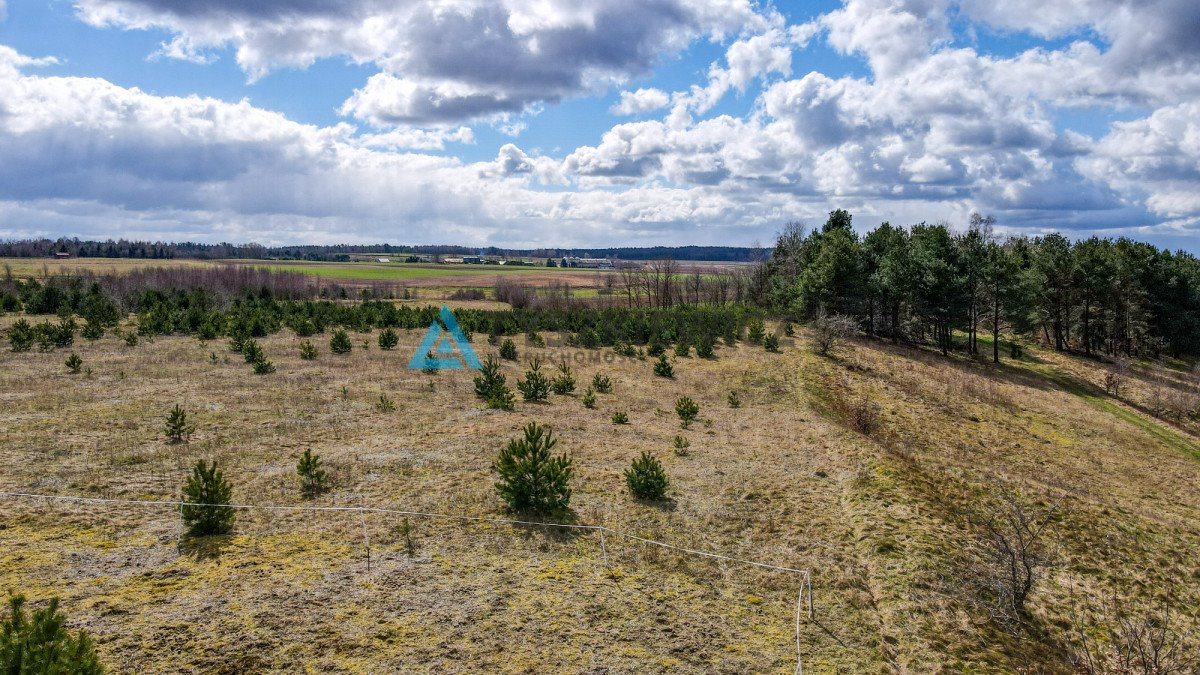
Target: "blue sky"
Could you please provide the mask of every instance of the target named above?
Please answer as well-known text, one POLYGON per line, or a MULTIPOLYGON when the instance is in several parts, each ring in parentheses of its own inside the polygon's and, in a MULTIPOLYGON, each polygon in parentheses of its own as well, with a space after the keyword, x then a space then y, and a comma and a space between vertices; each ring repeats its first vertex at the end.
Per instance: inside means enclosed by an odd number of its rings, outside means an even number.
POLYGON ((493 2, 275 0, 252 4, 223 0, 182 5, 172 0, 0 0, 0 159, 0 237, 50 236, 183 238, 206 241, 455 243, 521 246, 697 244, 745 245, 768 241, 787 220, 818 223, 831 208, 849 208, 864 231, 879 222, 943 221, 961 227, 973 210, 993 214, 1005 233, 1130 236, 1173 248, 1200 249, 1200 47, 1194 43, 1200 8, 1188 0, 1085 0, 1066 7, 1023 0, 853 0, 765 5, 735 0, 500 0, 493 2))

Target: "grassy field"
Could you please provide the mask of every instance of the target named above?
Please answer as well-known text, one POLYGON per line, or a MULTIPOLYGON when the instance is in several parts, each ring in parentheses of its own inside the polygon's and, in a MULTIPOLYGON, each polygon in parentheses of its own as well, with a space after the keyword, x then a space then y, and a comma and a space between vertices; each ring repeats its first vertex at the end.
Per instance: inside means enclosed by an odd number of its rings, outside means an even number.
MULTIPOLYGON (((1105 625, 1078 620, 1079 607, 1173 607, 1183 628, 1200 623, 1200 468, 1191 431, 1146 416, 1135 405, 1094 392, 1103 365, 1031 348, 1027 359, 1000 366, 865 339, 817 357, 803 332, 775 354, 745 344, 718 348, 716 360, 677 359, 675 379, 653 377, 650 362, 558 345, 532 350, 518 337, 522 355, 573 359, 580 391, 597 371, 612 376, 615 388, 591 411, 580 405, 579 392, 504 412, 483 409, 464 370, 431 375, 405 368, 422 331, 410 331, 395 352, 379 351, 372 334, 353 334, 355 351, 335 357, 321 338, 316 362, 298 359, 298 339, 286 332, 260 341, 279 371, 259 377, 222 343, 168 336, 127 348, 115 335, 75 346, 90 374, 67 374, 64 351, 0 355, 0 490, 128 499, 174 499, 195 460, 217 458, 230 480, 238 503, 300 505, 294 471, 297 455, 310 448, 329 462, 336 485, 317 505, 378 507, 483 517, 504 517, 491 466, 499 449, 529 421, 548 423, 575 464, 574 519, 691 548, 812 570, 816 620, 802 619, 799 638, 806 672, 1070 672, 1070 640, 1075 625, 1105 636, 1105 625), (1048 535, 1053 561, 1031 598, 1029 624, 1004 630, 982 612, 966 579, 980 533, 969 515, 1001 491, 1055 511, 1048 535), (658 506, 633 500, 624 489, 623 469, 644 449, 659 456, 672 480, 671 501, 658 506), (161 432, 166 412, 178 402, 194 416, 198 432, 187 445, 167 445, 161 432), (846 421, 846 401, 877 404, 879 420, 863 434, 846 421), (682 394, 700 403, 700 421, 682 432, 672 404, 682 394), (691 441, 685 456, 671 449, 677 433, 691 441), (375 408, 381 393, 396 401, 393 413, 375 408), (616 410, 628 412, 630 425, 611 424, 616 410), (729 407, 729 391, 738 391, 743 406, 729 407)), ((357 513, 246 512, 230 538, 177 547, 178 517, 170 508, 60 504, 0 498, 0 585, 40 600, 59 594, 73 626, 91 631, 112 670, 154 672, 795 672, 797 578, 608 537, 605 560, 595 534, 410 517, 414 552, 408 553, 401 515, 369 514, 370 566, 357 513)), ((1192 375, 1142 363, 1149 375, 1192 387, 1192 375)), ((510 386, 522 367, 504 363, 510 386)), ((477 336, 480 355, 494 349, 477 336)))

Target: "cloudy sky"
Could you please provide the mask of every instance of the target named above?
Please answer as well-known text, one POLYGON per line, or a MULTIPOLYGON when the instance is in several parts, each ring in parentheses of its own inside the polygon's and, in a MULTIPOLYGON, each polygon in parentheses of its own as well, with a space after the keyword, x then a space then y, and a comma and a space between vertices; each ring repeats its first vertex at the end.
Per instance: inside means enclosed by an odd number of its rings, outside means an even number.
POLYGON ((0 238, 59 235, 273 243, 379 242, 523 246, 765 243, 789 219, 819 224, 831 208, 849 208, 859 228, 934 220, 962 226, 972 210, 993 214, 1007 232, 1124 235, 1200 252, 1200 2, 1193 0, 835 0, 768 4, 723 0, 0 0, 0 238))

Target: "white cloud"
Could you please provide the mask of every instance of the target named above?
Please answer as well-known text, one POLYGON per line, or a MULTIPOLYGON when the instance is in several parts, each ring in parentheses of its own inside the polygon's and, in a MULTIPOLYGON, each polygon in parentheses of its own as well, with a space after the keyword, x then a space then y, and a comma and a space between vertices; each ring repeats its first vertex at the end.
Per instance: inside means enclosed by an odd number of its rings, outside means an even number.
POLYGON ((280 67, 305 67, 319 59, 341 54, 361 63, 374 63, 383 70, 346 102, 342 112, 376 124, 446 124, 520 112, 539 102, 553 103, 647 74, 663 55, 677 52, 698 38, 718 38, 764 24, 748 0, 499 0, 415 0, 397 3, 374 0, 291 0, 249 3, 233 0, 181 4, 173 0, 77 0, 80 17, 92 25, 133 29, 162 28, 176 34, 160 53, 187 59, 199 58, 206 48, 233 45, 240 66, 254 79, 280 67))
POLYGON ((609 109, 612 114, 625 116, 643 114, 666 107, 670 102, 670 96, 664 91, 654 88, 640 88, 635 91, 621 91, 620 96, 620 101, 609 109))

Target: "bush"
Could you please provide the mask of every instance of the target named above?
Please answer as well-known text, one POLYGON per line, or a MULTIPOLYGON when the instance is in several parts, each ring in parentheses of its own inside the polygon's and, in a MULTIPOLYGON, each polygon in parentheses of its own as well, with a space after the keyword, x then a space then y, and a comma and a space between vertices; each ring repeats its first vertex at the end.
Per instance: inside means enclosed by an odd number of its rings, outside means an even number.
POLYGON ((658 361, 655 362, 653 369, 655 375, 666 378, 674 378, 674 372, 673 367, 665 354, 659 356, 658 361))
POLYGON ((695 345, 697 358, 710 359, 714 357, 714 341, 710 338, 704 337, 697 340, 695 345))
POLYGON ((612 416, 612 422, 615 424, 620 425, 629 424, 629 418, 626 412, 622 411, 615 411, 612 416))
POLYGON ((506 387, 503 387, 492 392, 486 399, 487 407, 491 409, 510 411, 515 408, 515 395, 512 390, 506 387))
POLYGON ((779 352, 779 340, 778 336, 772 333, 765 336, 763 343, 765 349, 769 352, 779 352))
POLYGON ((24 319, 19 319, 9 328, 8 337, 11 351, 16 352, 25 352, 31 350, 34 340, 34 331, 28 322, 24 319))
POLYGON ((64 364, 72 374, 77 374, 80 372, 83 361, 79 355, 73 352, 65 360, 64 364))
POLYGON ((816 353, 823 355, 827 354, 842 341, 851 337, 857 332, 857 322, 851 317, 836 314, 830 315, 822 308, 818 312, 812 323, 812 330, 814 346, 816 353))
POLYGON ((730 408, 736 409, 741 407, 741 403, 740 398, 736 391, 730 391, 728 398, 728 403, 730 408))
POLYGON ((1025 617, 1025 602, 1041 577, 1041 571, 1048 563, 1048 555, 1042 539, 1052 520, 1054 509, 1038 509, 1027 507, 1005 491, 1000 499, 986 503, 971 515, 971 521, 979 530, 976 563, 975 578, 980 584, 980 595, 989 605, 995 619, 1004 624, 1021 622, 1025 617))
POLYGON ((195 432, 195 427, 188 422, 187 415, 180 405, 176 404, 170 412, 167 417, 165 428, 165 433, 169 442, 174 443, 185 443, 189 442, 191 434, 195 432))
POLYGON ((648 452, 643 451, 640 457, 633 462, 630 468, 625 471, 625 478, 630 491, 636 498, 650 500, 662 500, 669 486, 669 481, 660 462, 648 452))
POLYGON ((351 352, 352 348, 352 343, 346 331, 340 329, 333 331, 330 341, 330 348, 332 353, 339 354, 345 354, 351 352))
POLYGON ((673 446, 675 454, 681 456, 687 456, 690 445, 689 441, 681 435, 675 435, 673 442, 673 446))
POLYGON ((690 354, 690 344, 684 341, 678 341, 675 346, 674 352, 677 357, 684 358, 688 357, 690 354))
POLYGON ((592 387, 596 392, 604 394, 610 393, 612 385, 610 378, 604 375, 598 373, 594 375, 592 382, 592 387))
POLYGON ((254 373, 258 375, 262 375, 274 373, 276 369, 272 362, 263 357, 256 361, 252 364, 254 373))
POLYGON ((535 358, 530 361, 529 366, 525 373, 525 379, 517 381, 517 387, 526 402, 546 401, 550 392, 551 383, 547 377, 540 372, 541 364, 539 359, 535 358))
POLYGON ((300 343, 300 358, 303 360, 316 360, 318 353, 314 345, 309 340, 305 340, 300 343))
POLYGON ((698 416, 699 410, 698 404, 693 400, 685 396, 677 399, 675 406, 675 410, 681 421, 681 425, 683 429, 689 428, 691 423, 698 416))
POLYGON ((507 360, 517 360, 518 356, 516 346, 512 339, 506 338, 501 344, 499 352, 501 358, 507 360))
POLYGON ((387 328, 378 335, 378 344, 381 350, 392 350, 398 345, 399 337, 396 331, 391 328, 387 328))
POLYGON ((544 338, 537 332, 530 332, 527 336, 527 340, 530 346, 537 348, 544 348, 546 344, 544 338))
POLYGON ((591 409, 595 408, 596 402, 596 398, 595 393, 592 387, 588 387, 584 392, 581 400, 585 408, 591 409))
POLYGON ((232 489, 219 470, 215 461, 209 466, 202 460, 197 463, 183 489, 183 500, 186 504, 207 505, 211 506, 182 506, 181 513, 189 536, 202 536, 228 534, 232 529, 236 510, 223 506, 230 503, 232 489))
POLYGON ((124 336, 124 341, 127 347, 134 347, 138 345, 139 339, 138 335, 135 333, 129 333, 124 336))
POLYGON ((795 333, 794 326, 791 321, 786 321, 783 325, 783 332, 785 336, 790 337, 794 337, 795 333))
POLYGON ((306 449, 297 464, 296 471, 300 479, 300 494, 305 499, 311 499, 319 495, 327 489, 327 473, 323 467, 321 458, 317 455, 312 454, 311 449, 306 449))
POLYGON ((98 675, 104 672, 95 652, 94 645, 86 632, 80 631, 74 636, 64 626, 66 617, 58 611, 59 601, 57 597, 50 599, 47 606, 27 617, 24 611, 25 596, 21 595, 9 596, 9 615, 0 625, 0 672, 18 675, 24 673, 54 675, 60 674, 81 675, 98 675))
POLYGON ((562 395, 566 395, 571 393, 575 390, 576 382, 570 367, 566 360, 562 360, 558 367, 559 373, 551 383, 552 389, 555 394, 562 395))
POLYGON ((569 484, 573 474, 572 461, 564 454, 555 457, 551 452, 557 443, 548 427, 544 427, 532 422, 524 428, 523 438, 512 439, 501 451, 494 467, 501 479, 496 484, 497 492, 512 511, 545 514, 556 514, 567 510, 571 493, 569 484))

